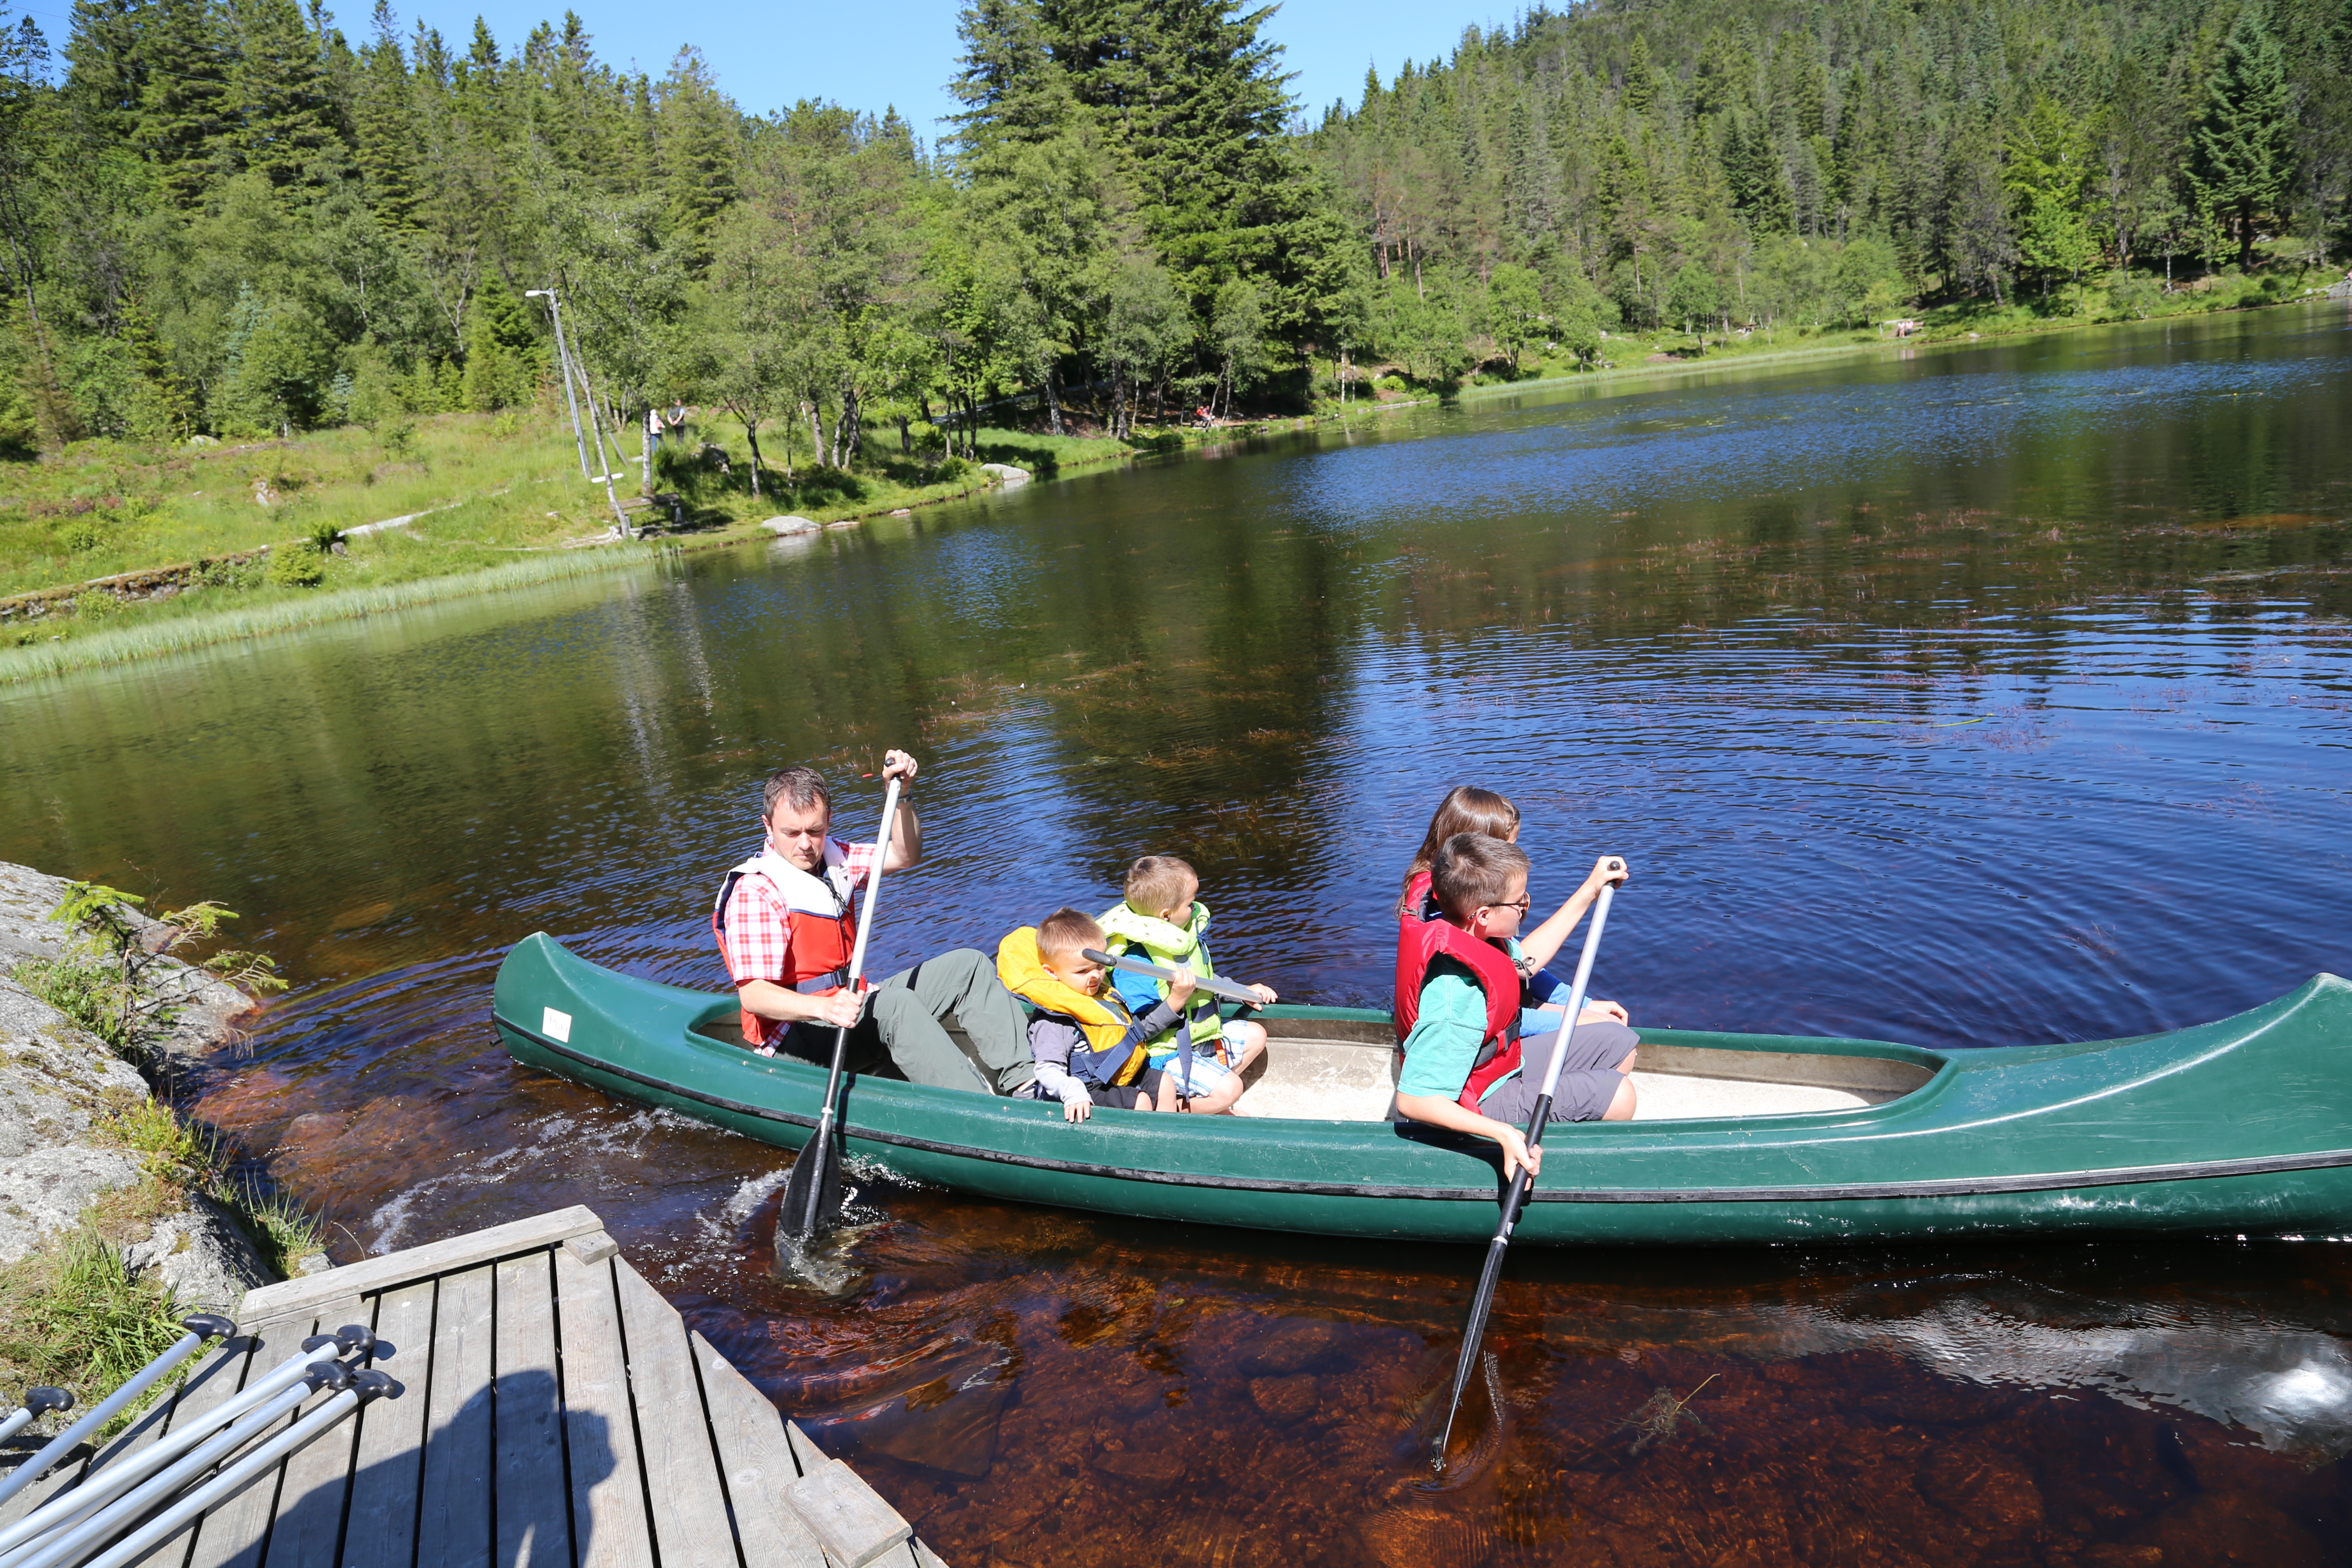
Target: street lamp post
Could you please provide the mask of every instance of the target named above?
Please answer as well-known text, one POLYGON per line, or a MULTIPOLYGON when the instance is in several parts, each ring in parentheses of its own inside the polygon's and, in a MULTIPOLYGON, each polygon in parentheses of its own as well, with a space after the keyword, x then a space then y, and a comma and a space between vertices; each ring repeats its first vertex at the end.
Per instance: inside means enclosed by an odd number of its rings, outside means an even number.
POLYGON ((526 290, 526 298, 545 298, 549 303, 570 414, 583 478, 603 483, 616 521, 617 531, 623 538, 635 538, 634 531, 614 492, 600 426, 595 417, 593 391, 590 395, 590 426, 596 435, 598 473, 591 475, 580 423, 578 400, 574 389, 574 375, 585 386, 585 374, 574 363, 562 327, 558 296, 554 289, 526 290))

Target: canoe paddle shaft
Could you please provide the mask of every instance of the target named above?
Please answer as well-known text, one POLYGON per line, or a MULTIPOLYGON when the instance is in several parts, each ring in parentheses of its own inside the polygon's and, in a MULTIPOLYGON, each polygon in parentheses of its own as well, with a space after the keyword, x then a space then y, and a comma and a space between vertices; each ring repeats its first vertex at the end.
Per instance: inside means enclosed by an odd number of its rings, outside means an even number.
MULTIPOLYGON (((1432 1468, 1442 1475, 1454 1423, 1477 1354, 1511 1235, 1533 1181, 1528 1168, 1522 1163, 1505 1194, 1498 1228, 1490 1244, 1474 1296, 1444 1416, 1432 1451, 1432 1468)), ((1593 908, 1565 1013, 1552 1037, 1552 1052, 1525 1139, 1531 1149, 1538 1145, 1548 1123, 1557 1085, 1584 1004, 1594 961, 1617 884, 1604 883, 1593 908)), ((1622 872, 1622 861, 1612 861, 1612 869, 1622 872)))
MULTIPOLYGON (((804 1239, 830 1227, 840 1206, 840 1158, 836 1130, 836 1110, 849 1026, 836 1027, 824 1100, 816 1128, 798 1153, 789 1173, 778 1222, 779 1235, 804 1239)), ((868 940, 874 926, 885 868, 891 845, 901 780, 894 775, 887 784, 875 862, 868 882, 864 916, 858 924, 847 973, 846 991, 858 994, 868 940)))
MULTIPOLYGON (((1082 953, 1087 960, 1112 968, 1168 982, 1175 978, 1175 970, 1127 956, 1115 957, 1099 950, 1087 949, 1082 953)), ((1195 982, 1197 991, 1220 1000, 1236 1003, 1248 1007, 1258 1007, 1265 1005, 1255 993, 1213 976, 1198 976, 1195 982)))

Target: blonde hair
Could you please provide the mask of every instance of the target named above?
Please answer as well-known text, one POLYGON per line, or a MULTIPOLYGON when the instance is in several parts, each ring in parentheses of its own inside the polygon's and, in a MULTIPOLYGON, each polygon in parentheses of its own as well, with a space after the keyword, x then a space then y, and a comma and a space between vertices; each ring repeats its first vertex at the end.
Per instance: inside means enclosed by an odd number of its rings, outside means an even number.
POLYGON ((1520 813, 1507 797, 1476 786, 1461 785, 1449 792, 1433 816, 1423 844, 1404 876, 1395 912, 1400 919, 1417 917, 1420 911, 1408 906, 1407 900, 1413 880, 1423 871, 1432 871, 1440 848, 1457 834, 1471 833, 1507 842, 1520 825, 1520 813))
POLYGON ((1188 888, 1197 889, 1199 879, 1193 867, 1179 857, 1152 854, 1137 859, 1129 868, 1125 884, 1125 902, 1139 913, 1159 917, 1171 910, 1187 897, 1188 888))
POLYGON ((1107 939, 1102 928, 1092 917, 1074 908, 1063 907, 1041 921, 1037 927, 1037 946, 1042 958, 1058 960, 1073 956, 1089 947, 1100 949, 1107 939))

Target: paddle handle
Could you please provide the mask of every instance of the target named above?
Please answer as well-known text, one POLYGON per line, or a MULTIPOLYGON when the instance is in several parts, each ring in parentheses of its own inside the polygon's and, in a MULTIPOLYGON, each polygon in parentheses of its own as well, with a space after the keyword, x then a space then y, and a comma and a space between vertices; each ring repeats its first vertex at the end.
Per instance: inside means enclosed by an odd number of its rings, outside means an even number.
MULTIPOLYGON (((1086 949, 1082 955, 1090 961, 1129 973, 1150 977, 1165 982, 1172 982, 1177 975, 1174 970, 1128 956, 1114 956, 1103 951, 1086 949)), ((1213 976, 1195 976, 1196 989, 1220 1000, 1230 1001, 1252 1008, 1265 1005, 1255 993, 1213 976)))
POLYGON ((877 840, 877 858, 868 881, 864 915, 859 921, 848 971, 848 988, 855 993, 862 974, 868 940, 873 930, 887 860, 891 846, 902 779, 894 775, 888 782, 877 840))
MULTIPOLYGON (((1613 898, 1616 883, 1605 883, 1598 894, 1571 986, 1570 996, 1559 1026, 1554 1031, 1552 1052, 1541 1087, 1536 1114, 1526 1133, 1530 1144, 1539 1142, 1556 1089, 1587 995, 1591 974, 1613 898)), ((1611 869, 1622 872, 1622 861, 1612 859, 1611 869)))

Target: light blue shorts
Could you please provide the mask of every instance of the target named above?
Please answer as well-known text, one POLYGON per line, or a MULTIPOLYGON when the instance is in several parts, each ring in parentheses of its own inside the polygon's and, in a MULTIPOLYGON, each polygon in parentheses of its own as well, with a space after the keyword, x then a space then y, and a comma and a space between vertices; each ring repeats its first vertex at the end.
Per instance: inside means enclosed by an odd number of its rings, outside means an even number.
MULTIPOLYGON (((1234 1075, 1234 1069, 1219 1061, 1197 1042, 1192 1051, 1189 1074, 1179 1074, 1183 1057, 1181 1049, 1165 1057, 1154 1056, 1149 1065, 1163 1072, 1181 1096, 1189 1098, 1210 1095, 1234 1075)), ((1233 1025, 1226 1025, 1222 1035, 1227 1052, 1236 1055, 1243 1046, 1233 1025)))

